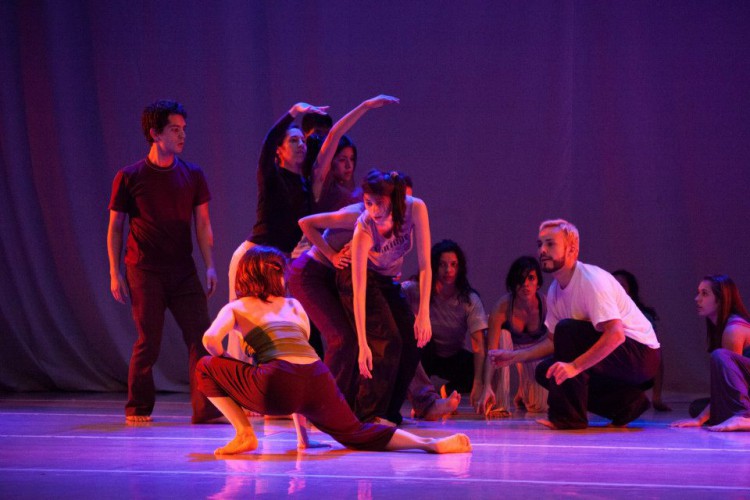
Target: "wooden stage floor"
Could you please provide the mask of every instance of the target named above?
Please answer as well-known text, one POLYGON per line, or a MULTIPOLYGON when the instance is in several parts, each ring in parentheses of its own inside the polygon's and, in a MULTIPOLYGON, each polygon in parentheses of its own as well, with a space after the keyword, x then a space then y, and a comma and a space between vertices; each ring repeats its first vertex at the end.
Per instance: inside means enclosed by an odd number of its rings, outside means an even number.
POLYGON ((284 495, 328 499, 412 498, 593 498, 750 498, 750 433, 714 433, 697 429, 669 429, 669 421, 686 416, 687 401, 668 400, 675 410, 668 414, 649 411, 627 429, 606 428, 603 420, 592 419, 593 427, 585 431, 550 431, 533 422, 538 415, 517 414, 509 419, 486 421, 471 415, 464 404, 459 415, 445 422, 419 422, 404 428, 418 434, 434 436, 464 431, 473 442, 473 454, 430 455, 419 452, 380 453, 347 451, 320 432, 312 432, 312 439, 331 443, 331 448, 296 452, 292 421, 252 419, 261 443, 257 452, 217 460, 211 452, 233 436, 230 425, 190 426, 189 406, 186 394, 159 394, 153 423, 138 427, 124 425, 124 394, 0 394, 0 498, 100 499, 105 498, 277 498, 284 495))

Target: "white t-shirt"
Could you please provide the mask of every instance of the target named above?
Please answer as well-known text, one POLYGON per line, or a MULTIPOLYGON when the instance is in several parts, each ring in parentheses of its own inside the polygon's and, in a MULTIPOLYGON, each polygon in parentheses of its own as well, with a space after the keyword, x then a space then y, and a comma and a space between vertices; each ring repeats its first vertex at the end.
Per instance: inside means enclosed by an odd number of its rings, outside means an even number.
POLYGON ((412 196, 406 196, 406 205, 405 218, 398 237, 392 233, 387 237, 380 234, 374 222, 370 217, 368 212, 364 211, 357 220, 356 226, 372 238, 373 244, 368 255, 368 268, 384 276, 396 276, 400 274, 405 255, 412 249, 412 234, 414 227, 414 223, 412 214, 413 200, 412 196))
POLYGON ((621 320, 626 336, 651 348, 660 348, 659 343, 652 325, 613 276, 601 268, 578 261, 570 282, 563 290, 555 279, 550 286, 547 296, 547 314, 545 322, 550 332, 553 332, 558 322, 564 319, 590 321, 598 331, 599 325, 607 321, 617 319, 621 320))
MULTIPOLYGON (((440 357, 449 357, 455 355, 463 349, 471 350, 470 333, 488 328, 487 316, 480 298, 475 292, 471 292, 469 296, 470 302, 465 302, 457 296, 447 299, 443 299, 437 295, 433 297, 430 303, 430 319, 432 331, 431 341, 434 345, 435 353, 440 357)), ((407 298, 414 313, 418 313, 420 293, 418 281, 405 281, 402 285, 402 289, 407 298)))

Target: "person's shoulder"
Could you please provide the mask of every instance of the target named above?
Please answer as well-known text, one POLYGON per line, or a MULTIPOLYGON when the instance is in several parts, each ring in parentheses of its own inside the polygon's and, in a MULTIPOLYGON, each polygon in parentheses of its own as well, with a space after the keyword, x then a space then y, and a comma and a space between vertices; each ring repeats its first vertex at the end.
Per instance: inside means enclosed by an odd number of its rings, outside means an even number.
POLYGON ((144 158, 129 165, 122 167, 118 172, 125 176, 131 176, 137 174, 143 170, 146 166, 146 159, 144 158))
POLYGON ((284 301, 285 305, 293 310, 298 315, 302 314, 306 314, 303 307, 299 301, 295 298, 291 297, 278 297, 271 300, 279 300, 284 301))
POLYGON ((504 295, 500 298, 492 309, 491 314, 495 315, 500 314, 506 314, 510 304, 512 298, 510 293, 504 295))
POLYGON ((203 174, 203 169, 197 164, 190 162, 186 161, 181 158, 177 158, 176 161, 178 167, 183 168, 187 171, 193 173, 198 173, 203 174))
POLYGON ((735 334, 750 335, 750 321, 747 319, 737 315, 733 314, 728 318, 726 326, 724 330, 724 334, 735 334))
POLYGON ((406 195, 406 203, 407 207, 413 207, 426 208, 426 205, 424 201, 420 198, 408 195, 406 195))
POLYGON ((612 284, 616 283, 616 280, 612 274, 596 265, 583 263, 579 261, 577 264, 577 270, 581 279, 581 283, 585 285, 588 284, 594 285, 607 284, 612 284))
POLYGON ((473 304, 480 303, 481 305, 482 301, 481 298, 479 294, 479 293, 472 289, 471 289, 468 294, 469 301, 473 304))

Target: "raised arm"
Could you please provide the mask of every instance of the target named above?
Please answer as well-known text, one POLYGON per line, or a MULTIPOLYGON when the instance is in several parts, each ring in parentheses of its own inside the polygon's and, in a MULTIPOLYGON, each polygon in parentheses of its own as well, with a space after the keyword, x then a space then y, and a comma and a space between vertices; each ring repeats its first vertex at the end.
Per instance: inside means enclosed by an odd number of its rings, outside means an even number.
POLYGON ((387 95, 379 95, 363 102, 353 109, 334 124, 324 142, 319 153, 313 172, 313 192, 314 200, 318 202, 326 178, 330 171, 331 163, 340 140, 357 122, 367 111, 382 107, 388 104, 398 103, 400 99, 387 95))
POLYGON ((366 298, 367 276, 367 264, 368 254, 373 244, 372 237, 357 226, 354 232, 352 243, 352 275, 353 297, 353 309, 359 350, 358 361, 360 372, 365 378, 372 378, 372 353, 366 338, 366 298))
POLYGON ((418 347, 424 347, 431 338, 432 333, 431 328, 429 303, 431 294, 432 276, 430 249, 431 249, 431 237, 427 207, 421 199, 413 198, 412 214, 414 221, 414 230, 416 238, 416 247, 419 269, 419 276, 420 298, 418 311, 416 315, 414 329, 418 347))
POLYGON ((117 302, 124 303, 129 296, 128 286, 120 270, 120 260, 122 251, 124 227, 126 217, 126 213, 110 210, 110 216, 107 237, 107 244, 110 274, 111 288, 111 293, 117 302))
POLYGON ((353 229, 359 216, 363 210, 361 202, 344 207, 336 212, 331 212, 315 214, 300 219, 298 223, 305 237, 322 252, 336 268, 344 268, 348 262, 341 257, 341 252, 337 252, 331 248, 327 241, 323 238, 322 233, 325 229, 353 229))
POLYGON ((283 141, 286 131, 298 115, 313 112, 311 113, 325 114, 329 106, 315 106, 302 102, 293 105, 288 112, 281 117, 268 132, 264 140, 259 159, 258 170, 258 176, 267 176, 272 174, 275 170, 275 161, 277 146, 283 141))
POLYGON ((214 356, 222 356, 225 351, 223 344, 224 338, 231 333, 234 329, 236 322, 234 314, 233 303, 229 303, 222 308, 213 322, 203 336, 203 344, 208 352, 214 356))
POLYGON ((213 236, 209 214, 208 202, 195 207, 194 210, 196 237, 197 241, 206 269, 206 274, 207 296, 211 297, 216 290, 218 281, 213 259, 212 251, 213 243, 213 236))

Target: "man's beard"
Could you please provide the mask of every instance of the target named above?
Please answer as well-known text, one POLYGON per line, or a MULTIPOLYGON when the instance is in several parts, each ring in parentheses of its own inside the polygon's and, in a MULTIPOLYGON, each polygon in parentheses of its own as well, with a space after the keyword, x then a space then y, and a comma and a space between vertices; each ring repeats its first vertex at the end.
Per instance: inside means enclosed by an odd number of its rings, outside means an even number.
POLYGON ((563 268, 565 264, 564 259, 557 260, 551 259, 545 259, 544 261, 540 261, 540 265, 543 272, 548 274, 553 273, 563 268))

